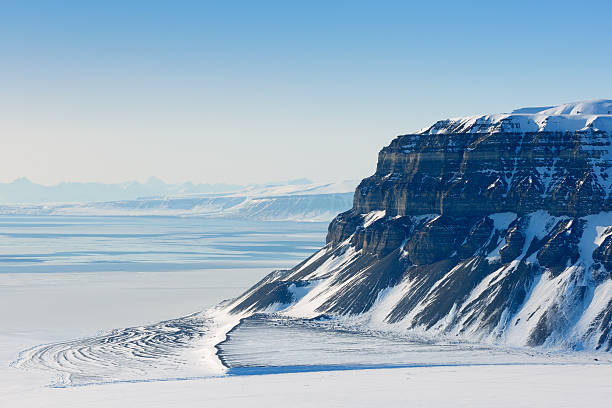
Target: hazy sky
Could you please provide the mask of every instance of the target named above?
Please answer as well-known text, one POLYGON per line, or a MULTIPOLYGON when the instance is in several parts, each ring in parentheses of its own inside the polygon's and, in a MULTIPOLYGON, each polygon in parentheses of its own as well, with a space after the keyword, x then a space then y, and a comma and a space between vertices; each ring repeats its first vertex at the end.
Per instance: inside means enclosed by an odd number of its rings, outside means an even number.
POLYGON ((76 1, 3 1, 0 16, 0 181, 6 182, 22 176, 47 184, 63 181, 123 181, 157 176, 168 182, 258 182, 303 177, 319 180, 358 179, 373 173, 378 151, 397 134, 409 132, 445 117, 505 111, 522 106, 547 105, 596 98, 612 98, 611 1, 567 2, 422 2, 295 1, 192 1, 104 1, 98 2, 76 1))

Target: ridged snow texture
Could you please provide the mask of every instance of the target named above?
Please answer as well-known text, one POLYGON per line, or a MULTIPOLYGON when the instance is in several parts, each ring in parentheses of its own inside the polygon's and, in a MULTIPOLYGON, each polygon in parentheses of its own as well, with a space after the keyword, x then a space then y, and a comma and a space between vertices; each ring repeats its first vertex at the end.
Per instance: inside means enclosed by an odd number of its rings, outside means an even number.
POLYGON ((71 340, 52 344, 44 344, 21 352, 17 360, 10 364, 14 367, 25 369, 44 369, 54 372, 56 377, 53 386, 59 387, 120 382, 141 381, 172 378, 188 378, 196 373, 201 375, 202 370, 198 361, 193 361, 192 356, 188 354, 195 346, 198 340, 210 335, 213 320, 197 315, 192 315, 177 319, 165 321, 150 325, 120 329, 94 337, 71 340))
POLYGON ((554 346, 612 351, 612 136, 606 126, 611 117, 601 109, 612 109, 611 101, 596 101, 550 108, 532 108, 517 111, 523 113, 442 121, 418 134, 400 136, 380 152, 376 174, 363 180, 355 192, 353 208, 332 220, 325 247, 293 270, 273 272, 228 307, 231 312, 248 315, 258 312, 275 312, 289 316, 311 318, 323 315, 360 317, 366 325, 387 329, 499 342, 513 345, 554 346), (504 124, 531 121, 508 130, 504 124))

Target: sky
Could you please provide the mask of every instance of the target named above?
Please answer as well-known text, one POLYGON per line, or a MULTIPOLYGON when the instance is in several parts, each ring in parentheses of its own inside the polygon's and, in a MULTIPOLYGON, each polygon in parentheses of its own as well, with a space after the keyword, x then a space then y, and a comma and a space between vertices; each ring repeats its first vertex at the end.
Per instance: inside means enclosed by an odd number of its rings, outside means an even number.
POLYGON ((0 183, 23 177, 44 184, 72 181, 122 182, 156 176, 167 182, 252 183, 307 177, 318 182, 365 178, 374 172, 378 151, 397 135, 408 133, 445 118, 472 114, 504 112, 523 106, 551 105, 594 98, 612 98, 612 35, 609 28, 612 1, 556 2, 326 1, 98 1, 2 1, 0 23, 0 183))

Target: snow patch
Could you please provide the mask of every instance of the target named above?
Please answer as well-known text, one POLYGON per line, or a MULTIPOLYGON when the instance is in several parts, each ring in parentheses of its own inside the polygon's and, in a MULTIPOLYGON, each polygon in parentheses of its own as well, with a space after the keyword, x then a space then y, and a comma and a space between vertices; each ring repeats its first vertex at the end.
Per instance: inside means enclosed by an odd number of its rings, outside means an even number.
POLYGON ((372 211, 368 213, 362 215, 363 219, 363 227, 366 228, 368 227, 378 220, 384 217, 385 217, 386 211, 387 210, 380 210, 378 211, 372 211))

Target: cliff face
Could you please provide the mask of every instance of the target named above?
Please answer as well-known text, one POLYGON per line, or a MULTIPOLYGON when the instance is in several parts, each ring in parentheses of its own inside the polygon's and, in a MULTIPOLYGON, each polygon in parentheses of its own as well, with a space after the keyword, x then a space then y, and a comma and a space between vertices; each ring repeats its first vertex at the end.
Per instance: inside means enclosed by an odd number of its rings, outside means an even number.
POLYGON ((598 101, 552 108, 541 112, 477 117, 443 121, 418 133, 398 137, 380 152, 376 173, 362 181, 355 192, 353 209, 336 217, 330 225, 325 248, 291 270, 271 274, 228 307, 234 313, 274 312, 301 317, 360 315, 364 324, 396 330, 417 330, 437 335, 484 339, 520 345, 555 345, 611 351, 612 347, 612 131, 611 101, 598 101))
POLYGON ((486 133, 468 133, 418 134, 400 136, 380 152, 376 173, 361 182, 355 194, 354 210, 360 214, 376 210, 386 210, 389 216, 418 215, 436 213, 452 216, 479 216, 508 211, 524 214, 539 210, 545 210, 554 215, 582 216, 610 209, 612 204, 609 193, 611 182, 609 171, 612 161, 610 139, 606 132, 588 129, 574 132, 486 133))

